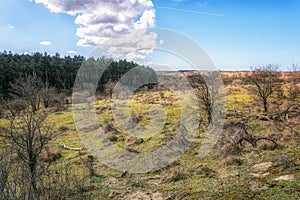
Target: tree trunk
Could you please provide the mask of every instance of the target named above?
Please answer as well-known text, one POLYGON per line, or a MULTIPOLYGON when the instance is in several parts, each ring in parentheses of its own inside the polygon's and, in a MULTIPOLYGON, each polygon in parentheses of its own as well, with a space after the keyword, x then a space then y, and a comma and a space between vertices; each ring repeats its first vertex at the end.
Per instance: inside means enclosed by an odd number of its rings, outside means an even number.
POLYGON ((36 161, 32 161, 29 163, 30 177, 30 184, 31 198, 32 196, 34 200, 35 199, 37 198, 34 198, 38 196, 38 192, 36 180, 36 171, 37 173, 36 166, 36 161))
POLYGON ((208 124, 214 125, 213 124, 214 122, 212 116, 213 118, 212 114, 213 116, 212 110, 209 106, 207 109, 207 113, 208 117, 207 115, 208 120, 208 124))
POLYGON ((263 100, 264 112, 268 112, 268 105, 267 100, 263 100))

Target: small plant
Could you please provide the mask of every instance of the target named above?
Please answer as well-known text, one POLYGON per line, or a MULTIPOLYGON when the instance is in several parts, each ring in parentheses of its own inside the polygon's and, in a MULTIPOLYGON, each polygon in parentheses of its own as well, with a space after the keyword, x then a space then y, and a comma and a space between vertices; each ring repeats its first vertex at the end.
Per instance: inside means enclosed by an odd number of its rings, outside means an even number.
POLYGON ((164 182, 169 183, 175 182, 186 179, 190 176, 182 169, 176 168, 174 170, 173 168, 170 174, 165 180, 164 182))
POLYGON ((142 112, 133 112, 131 115, 131 119, 132 119, 134 123, 138 124, 139 122, 143 120, 144 116, 142 112))
POLYGON ((58 131, 63 132, 69 130, 69 127, 63 125, 59 127, 58 130, 58 131))
POLYGON ((95 160, 94 156, 90 155, 88 155, 86 160, 85 165, 89 171, 89 175, 90 177, 97 176, 95 169, 95 160))

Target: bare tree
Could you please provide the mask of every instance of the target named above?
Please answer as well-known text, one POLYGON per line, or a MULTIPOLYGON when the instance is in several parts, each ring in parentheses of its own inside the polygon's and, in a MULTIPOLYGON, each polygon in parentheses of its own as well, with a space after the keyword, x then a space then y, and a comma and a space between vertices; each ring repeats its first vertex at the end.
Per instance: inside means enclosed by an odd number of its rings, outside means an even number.
POLYGON ((105 93, 110 96, 108 97, 111 98, 112 96, 113 91, 116 84, 114 81, 110 80, 104 85, 104 87, 105 93))
POLYGON ((222 87, 223 81, 221 77, 217 71, 210 71, 200 75, 194 76, 189 78, 191 81, 191 83, 196 90, 196 94, 207 115, 207 120, 209 124, 214 124, 219 115, 222 110, 222 106, 224 102, 224 91, 222 91, 222 87))
POLYGON ((279 87, 279 83, 280 73, 278 72, 279 68, 279 65, 269 64, 268 65, 256 67, 251 73, 249 76, 250 81, 255 85, 255 88, 254 93, 259 97, 262 102, 263 106, 265 112, 268 112, 268 101, 271 96, 279 87))
POLYGON ((39 78, 34 74, 33 76, 29 75, 25 75, 25 77, 19 78, 16 82, 11 84, 11 95, 16 98, 22 99, 27 102, 27 104, 31 106, 31 107, 34 112, 38 110, 39 110, 41 101, 41 95, 44 85, 41 79, 39 78))
MULTIPOLYGON (((54 130, 52 126, 47 123, 47 111, 38 110, 37 102, 41 103, 42 97, 41 93, 33 83, 36 83, 33 77, 28 77, 20 80, 25 80, 25 83, 21 82, 16 83, 14 94, 20 101, 6 107, 11 109, 11 115, 7 114, 7 118, 10 123, 4 127, 0 127, 0 199, 26 199, 30 200, 45 199, 64 199, 77 197, 84 200, 90 194, 86 194, 87 189, 84 187, 91 187, 86 185, 84 179, 80 179, 75 176, 69 176, 71 171, 64 166, 61 166, 61 172, 57 166, 49 167, 51 163, 46 163, 43 156, 47 151, 48 144, 58 135, 54 130), (8 151, 3 150, 7 146, 8 151)), ((92 165, 89 173, 95 173, 92 165)), ((88 199, 95 199, 91 197, 88 199)))
POLYGON ((208 123, 211 123, 212 121, 213 110, 212 109, 214 102, 212 100, 211 96, 209 92, 209 88, 208 88, 207 84, 203 83, 202 85, 201 83, 197 89, 198 90, 197 93, 198 96, 200 101, 205 108, 206 113, 207 115, 207 119, 208 123))
POLYGON ((293 64, 291 68, 289 70, 291 76, 290 80, 289 78, 290 83, 288 87, 288 99, 291 103, 295 103, 295 101, 300 95, 300 88, 298 84, 300 83, 300 66, 297 64, 293 64))
MULTIPOLYGON (((11 170, 11 163, 12 153, 10 150, 10 148, 5 147, 5 143, 3 142, 0 143, 2 148, 0 150, 0 199, 4 199, 6 196, 6 187, 11 170)), ((0 131, 3 130, 0 126, 0 131)), ((1 135, 3 134, 2 132, 1 135)))
POLYGON ((293 64, 291 68, 289 68, 289 72, 287 72, 285 77, 284 80, 286 81, 285 85, 286 93, 279 96, 278 94, 277 103, 277 108, 278 106, 277 112, 274 113, 274 124, 278 131, 282 132, 286 129, 290 131, 294 136, 299 136, 300 134, 298 130, 297 131, 297 127, 299 127, 299 120, 297 120, 298 115, 299 111, 299 102, 298 98, 300 97, 300 89, 299 85, 300 81, 300 66, 297 64, 293 64))
POLYGON ((23 171, 28 182, 28 186, 27 190, 29 199, 34 199, 39 196, 39 192, 37 186, 37 180, 40 175, 39 172, 39 160, 41 153, 45 148, 48 143, 56 136, 51 126, 46 125, 46 121, 47 113, 43 112, 35 112, 31 109, 26 109, 18 116, 12 116, 10 119, 10 124, 9 128, 6 128, 6 132, 5 136, 11 145, 13 150, 16 154, 19 161, 22 167, 24 167, 24 171, 23 171))
POLYGON ((54 87, 44 87, 41 91, 41 99, 43 104, 45 108, 47 108, 52 105, 53 105, 54 101, 54 97, 56 96, 56 92, 54 87))
POLYGON ((18 185, 20 191, 26 190, 26 194, 22 193, 20 198, 26 197, 26 199, 38 199, 40 194, 37 181, 41 176, 42 169, 40 159, 41 152, 45 149, 46 145, 57 135, 54 133, 53 128, 46 123, 47 113, 45 112, 39 111, 42 95, 42 91, 44 86, 41 80, 34 75, 32 76, 25 76, 25 78, 18 79, 16 83, 12 84, 12 96, 16 97, 20 101, 17 105, 8 105, 11 114, 8 118, 10 122, 9 127, 2 128, 4 133, 4 139, 11 148, 14 156, 12 160, 15 160, 19 175, 16 177, 23 177, 13 185, 18 185))
POLYGON ((12 96, 17 99, 17 100, 26 102, 27 106, 28 104, 34 112, 40 109, 41 102, 43 104, 45 108, 47 108, 54 102, 54 98, 56 94, 55 88, 51 87, 50 87, 46 84, 44 84, 40 78, 35 74, 31 75, 25 75, 25 77, 22 77, 18 79, 15 83, 11 84, 11 96, 12 96))

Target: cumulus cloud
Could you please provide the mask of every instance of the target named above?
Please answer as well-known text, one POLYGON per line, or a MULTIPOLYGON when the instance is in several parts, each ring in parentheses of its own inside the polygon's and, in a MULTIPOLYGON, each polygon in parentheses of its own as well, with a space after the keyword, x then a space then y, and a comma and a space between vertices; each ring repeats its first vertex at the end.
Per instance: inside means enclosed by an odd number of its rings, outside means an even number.
POLYGON ((67 53, 70 54, 77 54, 77 52, 73 50, 68 50, 67 53))
POLYGON ((132 31, 122 35, 122 37, 116 38, 111 40, 107 40, 103 45, 105 49, 106 48, 108 49, 106 51, 108 56, 112 56, 116 58, 122 58, 125 54, 127 59, 132 60, 139 60, 143 59, 148 55, 152 53, 154 48, 156 47, 156 44, 157 34, 152 32, 148 33, 147 33, 145 29, 141 29, 133 31, 132 31))
POLYGON ((121 48, 123 44, 121 52, 127 56, 134 57, 132 54, 138 53, 137 44, 145 48, 145 45, 140 45, 143 40, 146 44, 150 44, 149 48, 153 48, 153 42, 156 38, 155 34, 149 34, 144 31, 135 31, 135 30, 152 27, 155 25, 155 10, 152 0, 73 0, 35 0, 36 3, 40 3, 47 7, 51 12, 60 13, 65 13, 76 16, 75 23, 81 26, 76 30, 76 34, 80 39, 77 43, 78 46, 98 46, 102 47, 107 45, 111 45, 107 52, 110 56, 117 57, 121 56, 119 51, 121 48))
POLYGON ((42 41, 41 40, 40 45, 48 46, 52 45, 50 41, 42 41))

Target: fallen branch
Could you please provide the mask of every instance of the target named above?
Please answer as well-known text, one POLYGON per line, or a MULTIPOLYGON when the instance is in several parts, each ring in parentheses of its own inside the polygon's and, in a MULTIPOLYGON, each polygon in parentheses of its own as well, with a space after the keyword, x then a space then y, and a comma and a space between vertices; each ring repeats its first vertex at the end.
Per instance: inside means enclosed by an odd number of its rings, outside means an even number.
POLYGON ((260 138, 255 139, 255 145, 257 145, 257 142, 260 140, 267 140, 271 142, 275 145, 274 148, 274 149, 277 148, 278 145, 273 139, 264 137, 260 137, 260 138))
POLYGON ((257 142, 260 140, 266 140, 271 142, 275 145, 274 148, 274 149, 277 148, 278 144, 273 139, 265 137, 257 137, 251 134, 246 130, 246 126, 243 124, 242 123, 241 127, 244 132, 244 134, 241 134, 240 138, 237 142, 237 144, 241 145, 242 147, 242 144, 243 140, 247 141, 249 143, 254 147, 257 147, 257 142))
POLYGON ((63 143, 63 148, 69 150, 80 151, 84 150, 81 148, 72 148, 64 144, 63 143))

